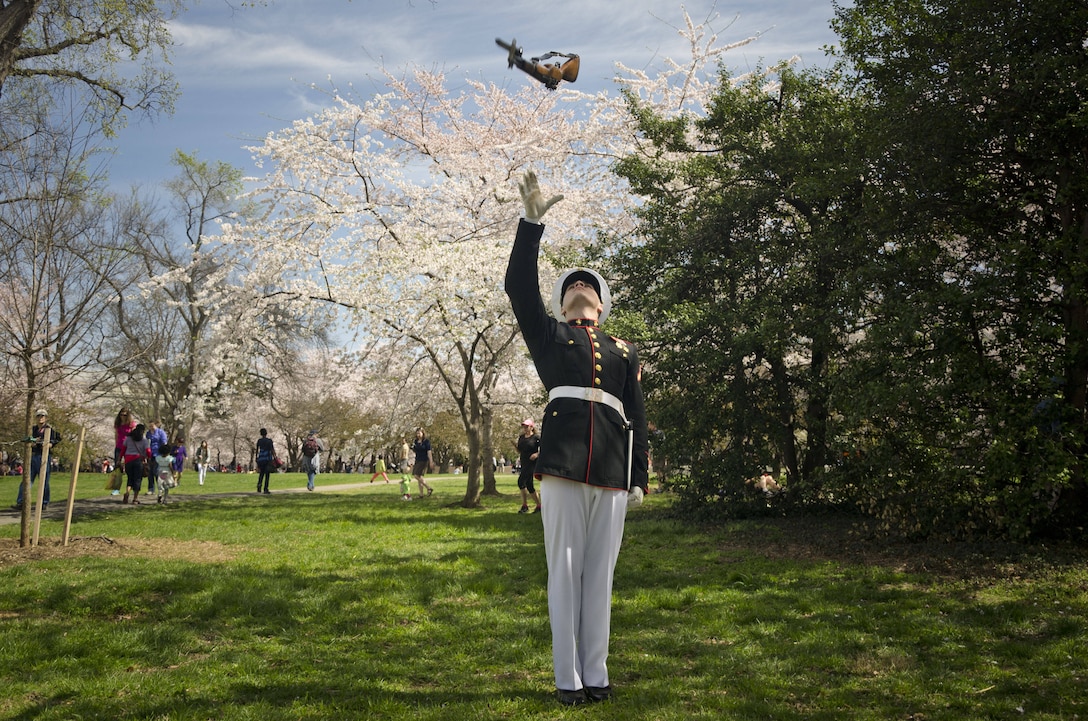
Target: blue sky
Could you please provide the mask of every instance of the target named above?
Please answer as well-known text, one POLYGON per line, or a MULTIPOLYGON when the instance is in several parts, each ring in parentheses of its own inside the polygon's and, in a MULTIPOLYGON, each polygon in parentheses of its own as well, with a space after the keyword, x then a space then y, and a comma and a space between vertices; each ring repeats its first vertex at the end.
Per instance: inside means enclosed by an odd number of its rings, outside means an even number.
POLYGON ((516 37, 528 57, 555 50, 580 54, 582 68, 575 87, 589 93, 616 87, 611 81, 617 60, 635 68, 657 68, 664 57, 683 58, 688 54, 676 28, 682 27, 685 8, 696 23, 710 18, 722 45, 761 33, 758 41, 726 55, 727 66, 738 72, 796 55, 804 68, 829 65, 821 47, 837 41, 828 24, 833 15, 832 0, 685 0, 550 0, 543 2, 464 0, 271 0, 264 6, 242 8, 240 0, 201 0, 171 25, 177 46, 171 61, 182 91, 173 116, 134 122, 116 137, 117 155, 111 167, 111 178, 118 189, 140 184, 148 190, 174 174, 169 162, 175 149, 197 153, 202 160, 229 162, 248 174, 257 172, 244 146, 257 144, 266 134, 320 111, 325 97, 309 86, 353 88, 361 97, 381 90, 378 68, 400 69, 410 64, 444 70, 451 85, 466 77, 516 88, 533 80, 506 65, 505 56, 493 39, 516 37))

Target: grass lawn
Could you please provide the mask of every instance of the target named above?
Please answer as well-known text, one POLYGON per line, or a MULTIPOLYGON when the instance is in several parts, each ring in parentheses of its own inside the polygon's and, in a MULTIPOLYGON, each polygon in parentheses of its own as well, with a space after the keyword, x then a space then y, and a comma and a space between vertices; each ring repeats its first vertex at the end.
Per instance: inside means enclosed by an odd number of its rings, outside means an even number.
MULTIPOLYGON (((610 668, 616 700, 567 710, 554 701, 540 516, 519 515, 514 476, 500 476, 501 498, 485 498, 485 508, 469 511, 456 506, 464 492, 464 476, 435 476, 432 498, 402 502, 395 483, 328 491, 329 485, 370 480, 368 475, 320 475, 318 492, 254 494, 256 475, 212 474, 202 489, 188 471, 177 496, 227 492, 222 497, 181 499, 171 506, 113 507, 76 518, 70 548, 59 549, 60 522, 43 520, 39 549, 15 549, 19 524, 0 525, 0 719, 257 719, 654 719, 1088 719, 1088 548, 1001 545, 903 545, 857 539, 842 520, 751 521, 712 528, 690 526, 669 517, 669 496, 654 496, 630 515, 616 576, 610 668)), ((81 476, 79 497, 104 496, 102 474, 81 476)), ((276 474, 272 490, 304 488, 304 475, 276 474)), ((67 494, 67 477, 53 478, 53 512, 67 494)), ((0 483, 5 507, 14 501, 14 480, 0 483)))

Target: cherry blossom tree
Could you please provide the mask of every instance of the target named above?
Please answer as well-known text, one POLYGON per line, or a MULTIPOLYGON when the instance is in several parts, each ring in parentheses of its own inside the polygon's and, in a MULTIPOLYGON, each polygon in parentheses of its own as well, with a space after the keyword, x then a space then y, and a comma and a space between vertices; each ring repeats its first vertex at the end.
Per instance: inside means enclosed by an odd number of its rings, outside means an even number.
POLYGON ((592 238, 597 227, 626 222, 598 137, 609 130, 603 122, 578 120, 574 101, 594 99, 558 93, 542 95, 533 87, 512 96, 496 86, 472 84, 472 94, 452 95, 440 73, 418 70, 401 77, 387 76, 391 92, 360 105, 340 97, 328 111, 269 138, 256 154, 271 170, 262 182, 269 211, 261 222, 231 229, 226 238, 244 239, 261 257, 261 273, 280 277, 284 294, 301 301, 333 304, 348 310, 362 333, 409 341, 406 354, 431 365, 461 415, 470 451, 466 507, 478 503, 481 459, 490 456, 490 412, 504 369, 524 354, 500 285, 519 206, 515 179, 531 165, 571 198, 550 216, 553 240, 592 238))
MULTIPOLYGON (((256 197, 266 208, 259 220, 226 228, 223 240, 260 257, 260 277, 276 279, 280 296, 300 303, 331 306, 347 311, 360 333, 403 343, 408 356, 428 364, 459 411, 470 449, 464 506, 471 508, 494 483, 491 465, 493 410, 498 403, 522 402, 539 389, 502 289, 502 279, 521 205, 515 183, 525 170, 534 167, 544 188, 567 198, 550 210, 540 280, 546 294, 560 267, 580 258, 580 250, 606 233, 612 239, 629 237, 633 230, 630 192, 609 166, 637 142, 623 96, 604 93, 590 95, 566 88, 550 93, 533 84, 513 93, 491 84, 462 80, 452 92, 442 72, 410 68, 401 74, 385 73, 387 91, 361 103, 334 92, 329 109, 270 136, 253 151, 266 174, 258 180, 256 197)), ((681 113, 698 111, 709 84, 698 79, 721 51, 689 17, 681 32, 692 42, 693 62, 669 65, 659 76, 626 70, 630 92, 681 113)))

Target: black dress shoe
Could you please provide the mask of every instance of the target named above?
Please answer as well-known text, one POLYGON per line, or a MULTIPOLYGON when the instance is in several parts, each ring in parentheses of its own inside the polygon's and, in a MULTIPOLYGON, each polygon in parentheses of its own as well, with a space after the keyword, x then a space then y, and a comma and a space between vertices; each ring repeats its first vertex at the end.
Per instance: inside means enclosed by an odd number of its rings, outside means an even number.
POLYGON ((557 700, 562 704, 572 706, 587 703, 588 701, 584 690, 571 690, 557 689, 557 700))
POLYGON ((610 685, 603 687, 598 687, 586 686, 584 690, 589 701, 596 702, 606 701, 613 698, 613 692, 610 685))

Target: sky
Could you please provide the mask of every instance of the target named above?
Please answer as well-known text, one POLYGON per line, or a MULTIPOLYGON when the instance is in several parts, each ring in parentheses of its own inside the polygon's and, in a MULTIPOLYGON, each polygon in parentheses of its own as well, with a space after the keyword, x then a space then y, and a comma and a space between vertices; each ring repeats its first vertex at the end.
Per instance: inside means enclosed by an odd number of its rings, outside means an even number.
POLYGON ((727 66, 737 73, 797 55, 804 69, 829 66, 823 46, 837 43, 829 24, 834 12, 831 0, 618 0, 536 0, 269 0, 254 7, 242 7, 242 0, 199 0, 170 25, 176 45, 170 61, 181 90, 174 115, 131 121, 115 140, 116 156, 109 172, 118 190, 136 186, 149 190, 176 174, 169 161, 176 149, 195 154, 204 161, 230 163, 249 175, 258 172, 246 147, 258 144, 263 137, 322 111, 330 88, 353 89, 355 98, 381 92, 380 67, 398 70, 413 66, 444 71, 450 86, 469 78, 514 89, 537 82, 507 65, 505 51, 495 45, 495 38, 516 39, 527 58, 551 51, 579 54, 582 68, 574 87, 585 92, 614 91, 615 62, 639 69, 659 68, 664 57, 682 60, 689 54, 677 29, 683 27, 685 9, 696 24, 707 21, 723 46, 757 34, 759 39, 724 56, 727 66))

